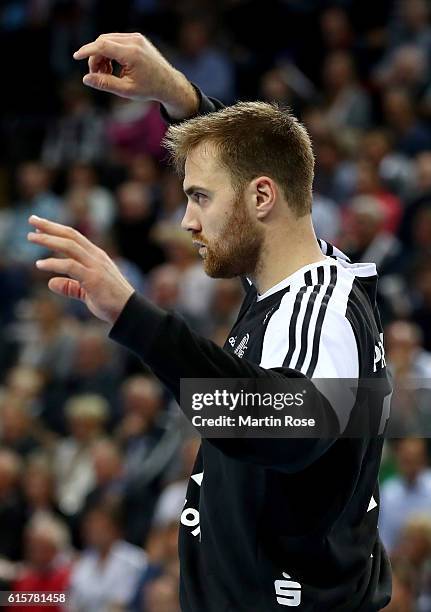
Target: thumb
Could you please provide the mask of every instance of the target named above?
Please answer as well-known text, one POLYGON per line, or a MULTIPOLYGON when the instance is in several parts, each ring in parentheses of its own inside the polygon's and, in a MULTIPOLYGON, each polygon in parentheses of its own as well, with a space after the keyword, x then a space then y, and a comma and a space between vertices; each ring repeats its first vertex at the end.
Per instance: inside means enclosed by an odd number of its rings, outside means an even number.
POLYGON ((96 73, 87 73, 83 78, 83 83, 89 87, 121 96, 126 97, 125 84, 123 80, 110 74, 94 72, 96 73))
POLYGON ((49 280, 48 285, 49 289, 55 293, 62 296, 77 299, 85 302, 86 293, 78 281, 72 279, 61 277, 54 277, 49 280))

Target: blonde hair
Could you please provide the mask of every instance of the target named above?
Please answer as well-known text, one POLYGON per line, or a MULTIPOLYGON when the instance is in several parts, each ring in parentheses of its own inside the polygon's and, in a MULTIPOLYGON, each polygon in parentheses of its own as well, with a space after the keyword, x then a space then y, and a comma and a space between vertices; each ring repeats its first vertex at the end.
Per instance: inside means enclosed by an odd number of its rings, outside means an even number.
POLYGON ((170 126, 163 141, 171 156, 178 174, 183 174, 186 159, 189 153, 202 143, 210 143, 215 146, 219 160, 230 172, 234 188, 238 191, 242 191, 248 182, 261 175, 267 175, 278 183, 291 209, 300 217, 311 213, 314 158, 310 138, 304 126, 287 110, 283 110, 276 105, 263 102, 239 102, 232 106, 170 126))

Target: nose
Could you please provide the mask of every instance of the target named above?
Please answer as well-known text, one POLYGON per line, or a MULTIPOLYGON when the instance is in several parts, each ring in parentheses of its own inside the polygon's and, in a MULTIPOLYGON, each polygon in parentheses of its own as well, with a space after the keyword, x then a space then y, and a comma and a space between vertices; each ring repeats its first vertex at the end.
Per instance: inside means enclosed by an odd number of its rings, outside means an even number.
POLYGON ((201 232, 202 228, 201 224, 199 220, 193 207, 189 204, 187 204, 186 210, 183 218, 181 222, 181 228, 187 231, 197 232, 201 232))

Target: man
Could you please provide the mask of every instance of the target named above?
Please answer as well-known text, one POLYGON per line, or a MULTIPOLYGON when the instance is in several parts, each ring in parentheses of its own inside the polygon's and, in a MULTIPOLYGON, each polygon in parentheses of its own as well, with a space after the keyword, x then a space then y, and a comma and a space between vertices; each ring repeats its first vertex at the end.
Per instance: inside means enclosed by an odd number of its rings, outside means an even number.
MULTIPOLYGON (((59 274, 48 282, 55 293, 83 300, 93 314, 112 325, 111 337, 139 355, 179 400, 180 378, 262 378, 278 382, 292 377, 373 378, 386 382, 386 368, 375 301, 376 270, 373 264, 352 265, 329 245, 318 245, 311 222, 313 156, 307 132, 292 116, 264 103, 241 103, 212 114, 216 106, 170 66, 147 39, 137 34, 106 34, 75 52, 75 59, 89 58, 90 71, 83 83, 127 97, 159 100, 172 121, 208 114, 171 127, 166 141, 178 167, 185 170, 184 189, 189 199, 182 226, 191 233, 209 275, 225 277, 242 276, 248 289, 240 314, 223 349, 191 331, 181 319, 160 309, 137 295, 106 254, 74 230, 33 216, 30 221, 38 231, 29 233, 29 240, 66 255, 37 262, 37 268, 59 274), (122 66, 120 77, 112 75, 112 59, 122 66)), ((383 441, 377 437, 365 439, 293 439, 203 438, 188 489, 180 529, 181 605, 183 612, 267 612, 293 606, 303 611, 369 611, 382 609, 390 599, 389 564, 377 534, 378 498, 377 478, 383 441)), ((332 415, 342 432, 355 411, 356 403, 332 415)))

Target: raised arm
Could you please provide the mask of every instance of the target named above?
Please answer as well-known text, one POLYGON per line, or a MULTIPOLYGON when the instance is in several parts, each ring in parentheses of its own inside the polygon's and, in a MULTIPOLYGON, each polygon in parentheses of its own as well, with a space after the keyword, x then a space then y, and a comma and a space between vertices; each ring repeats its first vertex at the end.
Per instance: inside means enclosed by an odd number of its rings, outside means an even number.
POLYGON ((146 101, 150 100, 159 102, 165 110, 167 120, 179 121, 223 107, 220 102, 205 97, 182 73, 175 69, 146 37, 138 33, 110 33, 99 36, 96 40, 81 47, 73 54, 76 60, 88 59, 89 72, 82 78, 85 85, 129 99, 146 101), (121 65, 119 76, 114 75, 113 61, 121 65))

